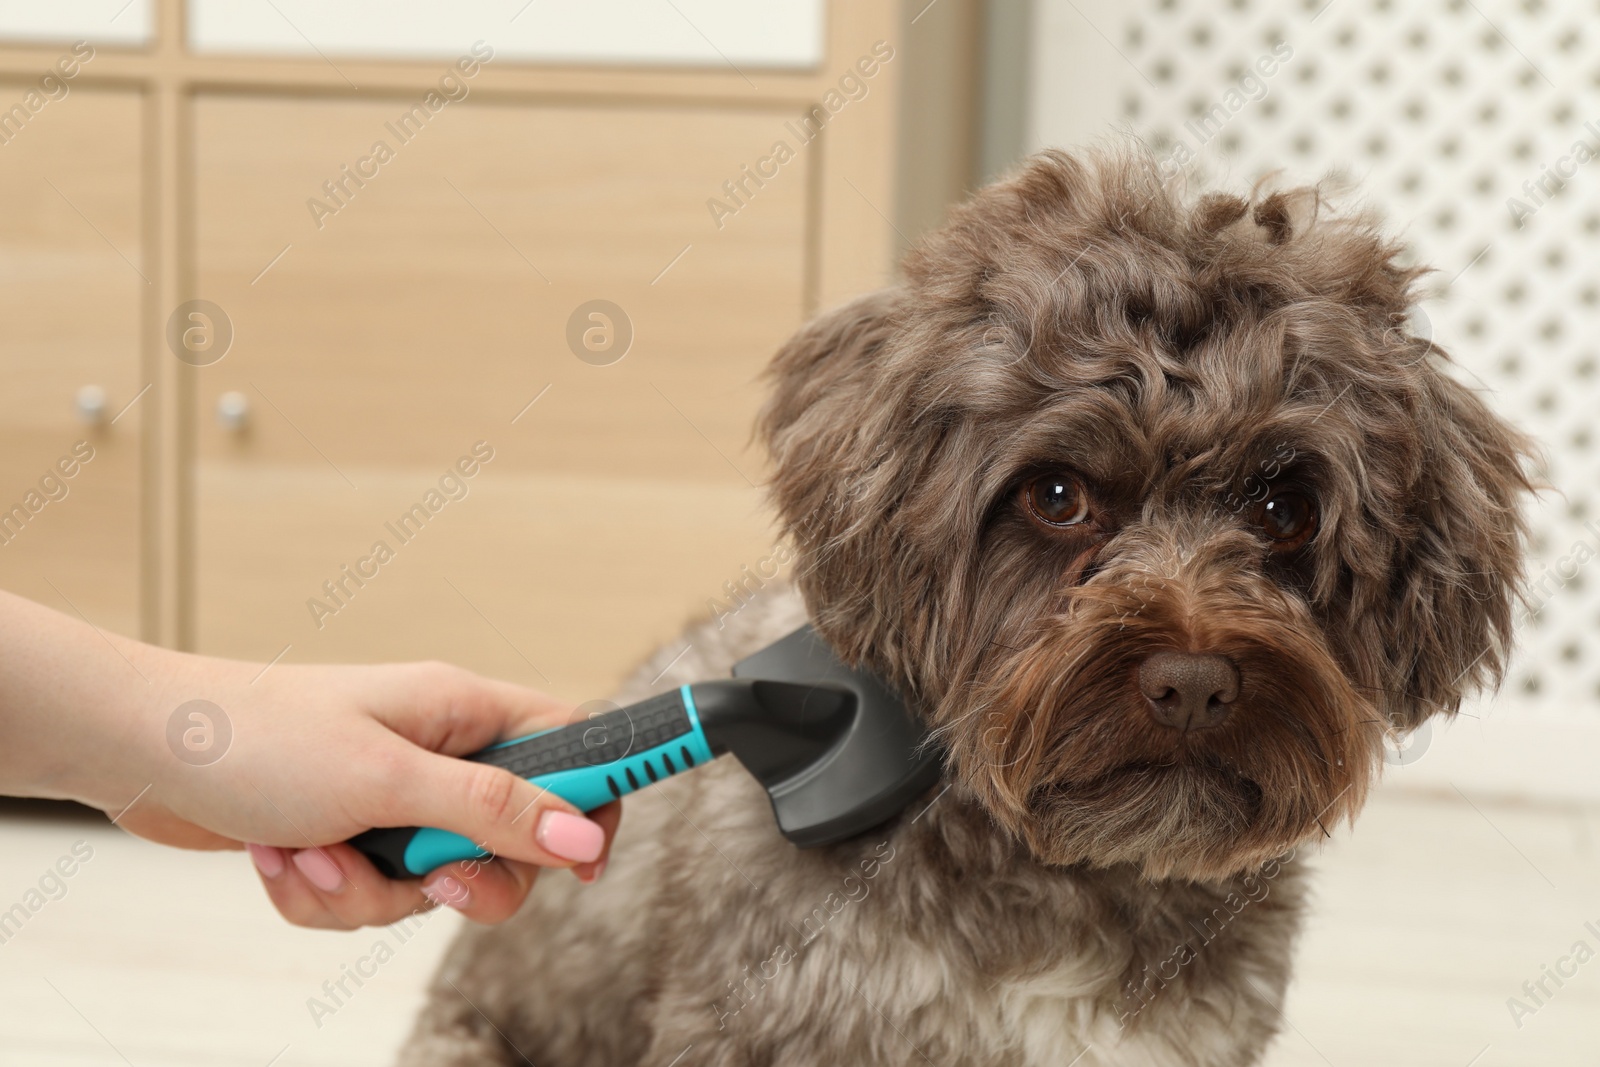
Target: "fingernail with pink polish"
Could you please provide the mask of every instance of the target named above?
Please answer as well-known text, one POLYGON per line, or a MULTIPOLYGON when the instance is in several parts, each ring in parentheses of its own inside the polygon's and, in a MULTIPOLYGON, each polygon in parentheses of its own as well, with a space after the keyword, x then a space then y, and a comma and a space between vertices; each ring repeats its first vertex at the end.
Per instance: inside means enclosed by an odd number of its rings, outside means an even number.
POLYGON ((436 904, 450 907, 459 910, 463 909, 470 900, 470 891, 466 885, 457 879, 447 875, 437 877, 425 883, 422 891, 427 898, 436 904))
POLYGON ((280 876, 286 867, 282 850, 275 847, 251 843, 246 846, 253 863, 263 876, 270 879, 280 876))
POLYGON ((591 862, 598 858, 604 848, 605 840, 604 833, 599 825, 588 819, 565 812, 552 810, 544 813, 539 821, 535 834, 536 841, 548 852, 563 859, 580 863, 591 862))
POLYGON ((585 885, 592 885, 600 879, 606 868, 609 859, 608 857, 593 864, 586 876, 580 875, 578 880, 585 885))
POLYGON ((339 891, 344 886, 344 877, 338 867, 326 854, 316 849, 307 849, 294 852, 292 858, 295 865, 313 886, 322 891, 331 893, 339 891))

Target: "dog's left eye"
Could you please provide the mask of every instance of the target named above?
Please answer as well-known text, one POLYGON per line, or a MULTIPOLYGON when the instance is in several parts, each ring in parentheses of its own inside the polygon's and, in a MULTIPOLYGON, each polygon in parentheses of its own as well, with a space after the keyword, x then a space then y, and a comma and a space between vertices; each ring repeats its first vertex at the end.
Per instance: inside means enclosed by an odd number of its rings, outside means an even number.
POLYGON ((1067 473, 1052 473, 1035 478, 1024 487, 1023 496, 1029 513, 1038 520, 1052 526, 1071 526, 1085 521, 1089 515, 1088 492, 1081 479, 1067 473))
POLYGON ((1305 494, 1294 491, 1283 491, 1271 496, 1257 508, 1256 522, 1273 542, 1276 549, 1291 549, 1305 543, 1316 530, 1318 515, 1314 502, 1305 494))

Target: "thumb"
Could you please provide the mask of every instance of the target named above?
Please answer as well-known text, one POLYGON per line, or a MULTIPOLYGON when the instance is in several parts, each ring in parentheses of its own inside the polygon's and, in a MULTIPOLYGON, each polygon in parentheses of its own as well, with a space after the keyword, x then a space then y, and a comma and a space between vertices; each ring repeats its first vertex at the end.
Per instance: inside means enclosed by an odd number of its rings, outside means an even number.
POLYGON ((567 867, 596 860, 606 849, 607 835, 604 829, 557 795, 499 767, 415 749, 408 775, 410 786, 391 814, 401 822, 419 826, 431 826, 457 833, 494 855, 544 866, 567 867))

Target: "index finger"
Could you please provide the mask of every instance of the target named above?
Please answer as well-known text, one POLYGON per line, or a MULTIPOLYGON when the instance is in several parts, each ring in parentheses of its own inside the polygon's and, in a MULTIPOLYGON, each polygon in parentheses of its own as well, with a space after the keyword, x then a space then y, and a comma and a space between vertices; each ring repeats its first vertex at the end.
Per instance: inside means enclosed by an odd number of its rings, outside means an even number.
POLYGON ((371 709, 375 718, 397 733, 425 749, 447 755, 467 755, 500 741, 567 724, 573 712, 571 705, 532 688, 482 676, 447 664, 411 664, 398 680, 399 688, 371 709))

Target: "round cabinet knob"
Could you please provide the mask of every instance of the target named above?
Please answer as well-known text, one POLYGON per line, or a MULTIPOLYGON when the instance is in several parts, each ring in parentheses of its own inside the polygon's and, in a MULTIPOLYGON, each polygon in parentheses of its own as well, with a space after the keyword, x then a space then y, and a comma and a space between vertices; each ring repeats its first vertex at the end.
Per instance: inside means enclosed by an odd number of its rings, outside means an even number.
POLYGON ((239 432, 245 429, 249 421, 250 403, 246 394, 238 391, 229 391, 221 394, 217 399, 216 415, 219 425, 230 431, 239 432))
POLYGON ((97 425, 105 421, 107 414, 107 393, 100 385, 89 384, 81 387, 77 392, 75 398, 75 407, 80 420, 91 425, 97 425))

